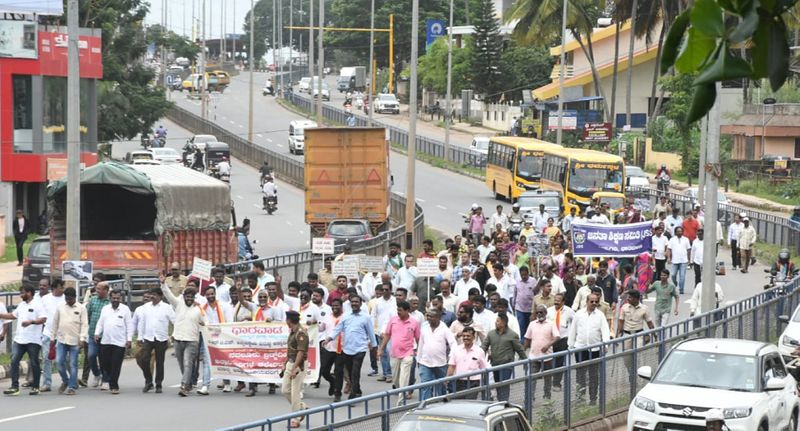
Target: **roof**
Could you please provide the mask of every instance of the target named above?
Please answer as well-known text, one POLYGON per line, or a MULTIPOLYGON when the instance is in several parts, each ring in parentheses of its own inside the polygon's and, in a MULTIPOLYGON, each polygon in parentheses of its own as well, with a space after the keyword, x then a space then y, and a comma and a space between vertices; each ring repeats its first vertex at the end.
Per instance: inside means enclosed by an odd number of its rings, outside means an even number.
MULTIPOLYGON (((467 419, 476 419, 481 420, 485 417, 481 413, 487 407, 498 402, 472 400, 445 400, 428 404, 411 412, 413 414, 436 415, 447 417, 461 417, 467 419)), ((493 409, 490 413, 497 411, 493 409)))
MULTIPOLYGON (((101 162, 85 169, 81 172, 80 179, 81 184, 113 184, 123 186, 128 188, 141 189, 152 192, 153 189, 147 177, 131 165, 124 164, 116 162, 101 162)), ((48 198, 52 198, 58 193, 65 189, 67 185, 67 177, 51 183, 48 187, 48 198)))
POLYGON ((590 160, 591 162, 604 163, 622 163, 623 161, 620 157, 616 155, 598 151, 578 148, 566 148, 567 155, 573 159, 579 161, 590 160))
MULTIPOLYGON (((616 29, 615 25, 610 25, 604 28, 594 29, 591 38, 592 44, 609 37, 613 37, 616 33, 616 29)), ((573 39, 566 43, 566 53, 580 48, 580 45, 577 40, 573 39)), ((558 56, 561 52, 561 46, 560 44, 550 49, 550 54, 553 56, 558 56)), ((629 19, 620 27, 620 32, 630 30, 631 24, 629 19)), ((582 37, 584 44, 586 41, 585 37, 582 37)))
MULTIPOLYGON (((558 96, 558 79, 554 79, 551 83, 533 90, 532 91, 534 98, 541 100, 546 100, 558 96)), ((564 80, 564 87, 574 87, 588 84, 593 82, 591 70, 587 70, 571 78, 564 80)), ((655 47, 640 50, 634 53, 633 62, 634 66, 645 63, 656 58, 657 50, 655 47)), ((613 60, 596 66, 598 70, 598 74, 601 79, 613 75, 613 60)), ((627 70, 628 66, 628 56, 621 58, 618 63, 618 73, 627 70)))
POLYGON ((490 138, 491 140, 499 143, 532 150, 538 149, 542 150, 545 149, 561 149, 562 147, 553 143, 536 139, 523 137, 503 136, 495 136, 490 138))
POLYGON ((800 116, 792 115, 773 115, 768 113, 764 116, 757 114, 743 114, 731 123, 732 126, 758 126, 777 127, 797 127, 800 123, 800 116))
POLYGON ((733 339, 704 338, 690 340, 680 344, 676 349, 686 351, 715 353, 733 355, 737 355, 754 356, 758 355, 760 350, 766 346, 771 346, 767 343, 756 341, 733 339))

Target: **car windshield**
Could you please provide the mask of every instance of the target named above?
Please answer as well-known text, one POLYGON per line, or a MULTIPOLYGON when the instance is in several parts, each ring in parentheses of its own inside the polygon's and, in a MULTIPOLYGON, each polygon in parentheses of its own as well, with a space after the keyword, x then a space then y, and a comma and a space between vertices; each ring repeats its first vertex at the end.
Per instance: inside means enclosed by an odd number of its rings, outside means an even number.
POLYGON ((393 95, 380 95, 379 98, 379 100, 383 101, 396 102, 397 100, 395 96, 393 95))
POLYGON ((573 168, 569 181, 569 190, 585 197, 589 197, 594 193, 600 191, 621 191, 622 179, 621 171, 618 169, 587 167, 585 168, 573 168))
POLYGON ((396 431, 449 431, 472 430, 486 430, 486 424, 482 421, 471 419, 466 419, 455 417, 436 416, 430 415, 413 415, 400 421, 393 430, 396 431))
POLYGON ((633 166, 629 166, 625 168, 625 172, 627 176, 634 177, 646 177, 646 175, 642 169, 638 167, 633 166))
POLYGON ((540 204, 544 204, 546 208, 559 208, 561 203, 559 198, 555 196, 523 196, 525 195, 519 197, 517 202, 521 208, 534 208, 538 209, 540 204))
POLYGON ((328 230, 328 234, 335 236, 355 236, 366 235, 365 227, 362 223, 356 222, 347 222, 345 223, 337 223, 331 224, 328 230))
POLYGON ((131 156, 132 160, 152 160, 153 158, 153 154, 147 153, 133 153, 131 156))
POLYGON ((488 150, 489 143, 489 139, 487 138, 476 138, 474 139, 475 149, 484 150, 488 150))
POLYGON ((672 352, 661 366, 652 380, 653 383, 693 387, 700 387, 747 392, 753 392, 757 389, 756 385, 758 373, 758 368, 756 358, 748 356, 676 350, 672 352))
POLYGON ((50 258, 50 244, 49 239, 45 241, 34 241, 31 245, 28 254, 30 258, 50 258))
POLYGON ((517 163, 517 175, 527 180, 532 181, 540 179, 544 160, 543 157, 534 155, 531 151, 520 151, 517 163))

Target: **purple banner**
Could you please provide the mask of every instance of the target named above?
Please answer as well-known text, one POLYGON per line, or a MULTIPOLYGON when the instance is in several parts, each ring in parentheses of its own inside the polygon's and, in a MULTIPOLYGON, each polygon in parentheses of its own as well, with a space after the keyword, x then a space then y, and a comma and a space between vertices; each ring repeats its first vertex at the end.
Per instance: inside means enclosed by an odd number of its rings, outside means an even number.
POLYGON ((574 256, 588 256, 601 257, 605 256, 624 257, 630 257, 637 256, 643 252, 651 252, 652 246, 652 222, 647 222, 620 225, 584 224, 572 224, 572 239, 574 251, 574 256))

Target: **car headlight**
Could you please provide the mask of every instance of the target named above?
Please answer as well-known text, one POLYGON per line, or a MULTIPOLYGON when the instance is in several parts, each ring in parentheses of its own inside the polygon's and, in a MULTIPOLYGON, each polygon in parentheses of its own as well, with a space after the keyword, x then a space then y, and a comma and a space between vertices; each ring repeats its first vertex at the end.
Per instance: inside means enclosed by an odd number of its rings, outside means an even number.
POLYGON ((634 400, 634 406, 642 410, 650 412, 655 412, 655 402, 651 400, 641 396, 637 396, 634 400))
POLYGON ((752 408, 748 407, 738 407, 736 408, 727 408, 723 409, 723 414, 725 419, 730 419, 745 418, 749 416, 752 412, 752 408))
POLYGON ((784 346, 795 348, 797 346, 798 342, 797 340, 791 337, 784 335, 781 342, 784 346))

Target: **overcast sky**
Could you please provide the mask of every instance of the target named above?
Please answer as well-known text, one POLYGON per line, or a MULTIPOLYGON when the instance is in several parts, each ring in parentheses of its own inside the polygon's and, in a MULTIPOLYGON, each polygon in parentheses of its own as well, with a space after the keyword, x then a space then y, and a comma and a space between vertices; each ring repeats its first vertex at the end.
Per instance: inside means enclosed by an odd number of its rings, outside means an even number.
MULTIPOLYGON (((207 12, 206 39, 215 39, 220 37, 222 26, 222 12, 224 6, 225 12, 225 33, 243 33, 243 24, 250 7, 250 0, 205 0, 207 12)), ((192 12, 194 6, 194 15, 198 21, 202 16, 201 7, 203 0, 167 0, 167 22, 168 28, 179 34, 191 37, 192 31, 192 12)), ((150 10, 146 20, 146 24, 160 24, 162 20, 162 7, 164 0, 149 0, 150 10)), ((199 22, 198 24, 198 36, 200 33, 199 22)))

